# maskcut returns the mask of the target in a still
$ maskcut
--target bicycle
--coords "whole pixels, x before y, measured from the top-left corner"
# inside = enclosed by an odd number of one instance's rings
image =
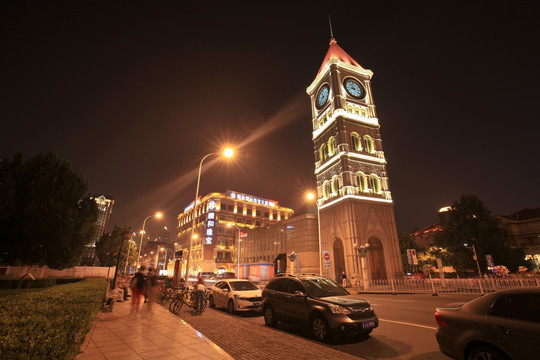
[[[158,297],[158,302],[163,305],[164,304],[171,300],[175,294],[176,291],[175,288],[171,287],[164,287],[161,291]]]
[[[191,308],[196,309],[196,293],[195,289],[191,288],[185,288],[187,289],[177,291],[175,296],[169,305],[169,311],[177,315],[180,311],[184,303]],[[206,291],[203,297],[201,313],[205,309],[208,303],[208,298],[207,294],[208,292]]]

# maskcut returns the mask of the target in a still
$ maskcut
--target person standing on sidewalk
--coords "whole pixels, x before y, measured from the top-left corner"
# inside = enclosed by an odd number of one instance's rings
[[[130,315],[136,315],[140,308],[141,299],[145,291],[146,283],[146,276],[144,273],[145,267],[141,266],[139,270],[133,277],[130,283],[130,287],[132,292],[132,301]]]
[[[148,274],[146,280],[146,287],[147,309],[149,313],[153,312],[152,305],[157,302],[158,292],[158,277],[155,270],[153,268],[149,268]]]
[[[342,276],[341,274],[342,280],[342,285],[344,288],[347,287],[347,277],[344,271],[342,271]]]
[[[200,274],[197,281],[197,285],[195,287],[196,294],[195,311],[196,314],[202,314],[203,308],[203,296],[204,298],[206,292],[206,288],[204,279]]]

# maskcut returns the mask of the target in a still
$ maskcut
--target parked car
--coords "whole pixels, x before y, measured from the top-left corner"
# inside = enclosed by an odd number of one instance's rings
[[[328,340],[332,335],[370,334],[378,325],[378,319],[372,307],[366,300],[355,298],[346,290],[332,280],[321,276],[301,274],[297,275],[281,274],[269,281],[262,294],[264,319],[267,326],[274,326],[277,321],[282,321],[294,323],[310,327],[313,335],[317,340],[322,341]]]
[[[516,359],[533,359],[540,353],[540,288],[529,287],[504,290],[485,295],[466,303],[454,303],[436,308],[435,320],[438,325],[436,337],[441,352],[454,359],[480,360],[485,359],[499,360]]]
[[[216,282],[210,289],[209,302],[211,307],[223,307],[227,308],[229,313],[233,314],[237,311],[260,311],[262,302],[261,295],[261,291],[259,287],[250,281],[245,279],[227,279]]]

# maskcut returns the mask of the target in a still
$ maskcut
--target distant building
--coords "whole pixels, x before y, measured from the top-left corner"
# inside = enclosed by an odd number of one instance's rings
[[[95,265],[96,261],[95,254],[95,247],[98,240],[107,232],[114,202],[114,201],[111,195],[92,194],[90,198],[95,200],[98,208],[98,217],[96,223],[96,231],[94,236],[91,242],[86,245],[85,253],[83,255],[83,264],[88,265]]]
[[[224,193],[211,193],[199,198],[196,206],[192,201],[178,217],[178,232],[176,250],[183,252],[182,274],[185,274],[193,220],[195,215],[195,226],[194,233],[197,237],[192,241],[189,274],[194,275],[200,272],[215,273],[234,272],[238,262],[238,238],[244,239],[248,230],[253,229],[263,229],[275,224],[288,220],[294,213],[292,209],[281,207],[277,201],[267,199],[234,191],[228,190]],[[273,260],[269,254],[264,257],[264,261]]]
[[[495,216],[503,228],[507,230],[510,235],[510,246],[523,249],[527,258],[533,261],[538,269],[540,269],[540,208],[532,209],[527,208],[508,216]]]
[[[276,273],[288,272],[293,273],[299,272],[304,273],[320,273],[318,232],[317,215],[312,213],[292,217],[280,223],[261,228],[248,229],[241,243],[240,254],[240,264],[251,264],[261,262],[269,262],[274,264],[274,269]],[[245,270],[241,266],[241,276],[250,277],[249,269]],[[293,251],[296,255],[296,259],[292,262],[288,257]]]

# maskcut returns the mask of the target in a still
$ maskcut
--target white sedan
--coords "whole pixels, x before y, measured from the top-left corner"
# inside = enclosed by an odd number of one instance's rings
[[[224,307],[228,309],[228,312],[232,314],[237,311],[261,311],[262,299],[262,290],[257,287],[253,282],[243,279],[227,279],[219,281],[210,288],[209,300],[209,304],[212,308],[216,307]]]

